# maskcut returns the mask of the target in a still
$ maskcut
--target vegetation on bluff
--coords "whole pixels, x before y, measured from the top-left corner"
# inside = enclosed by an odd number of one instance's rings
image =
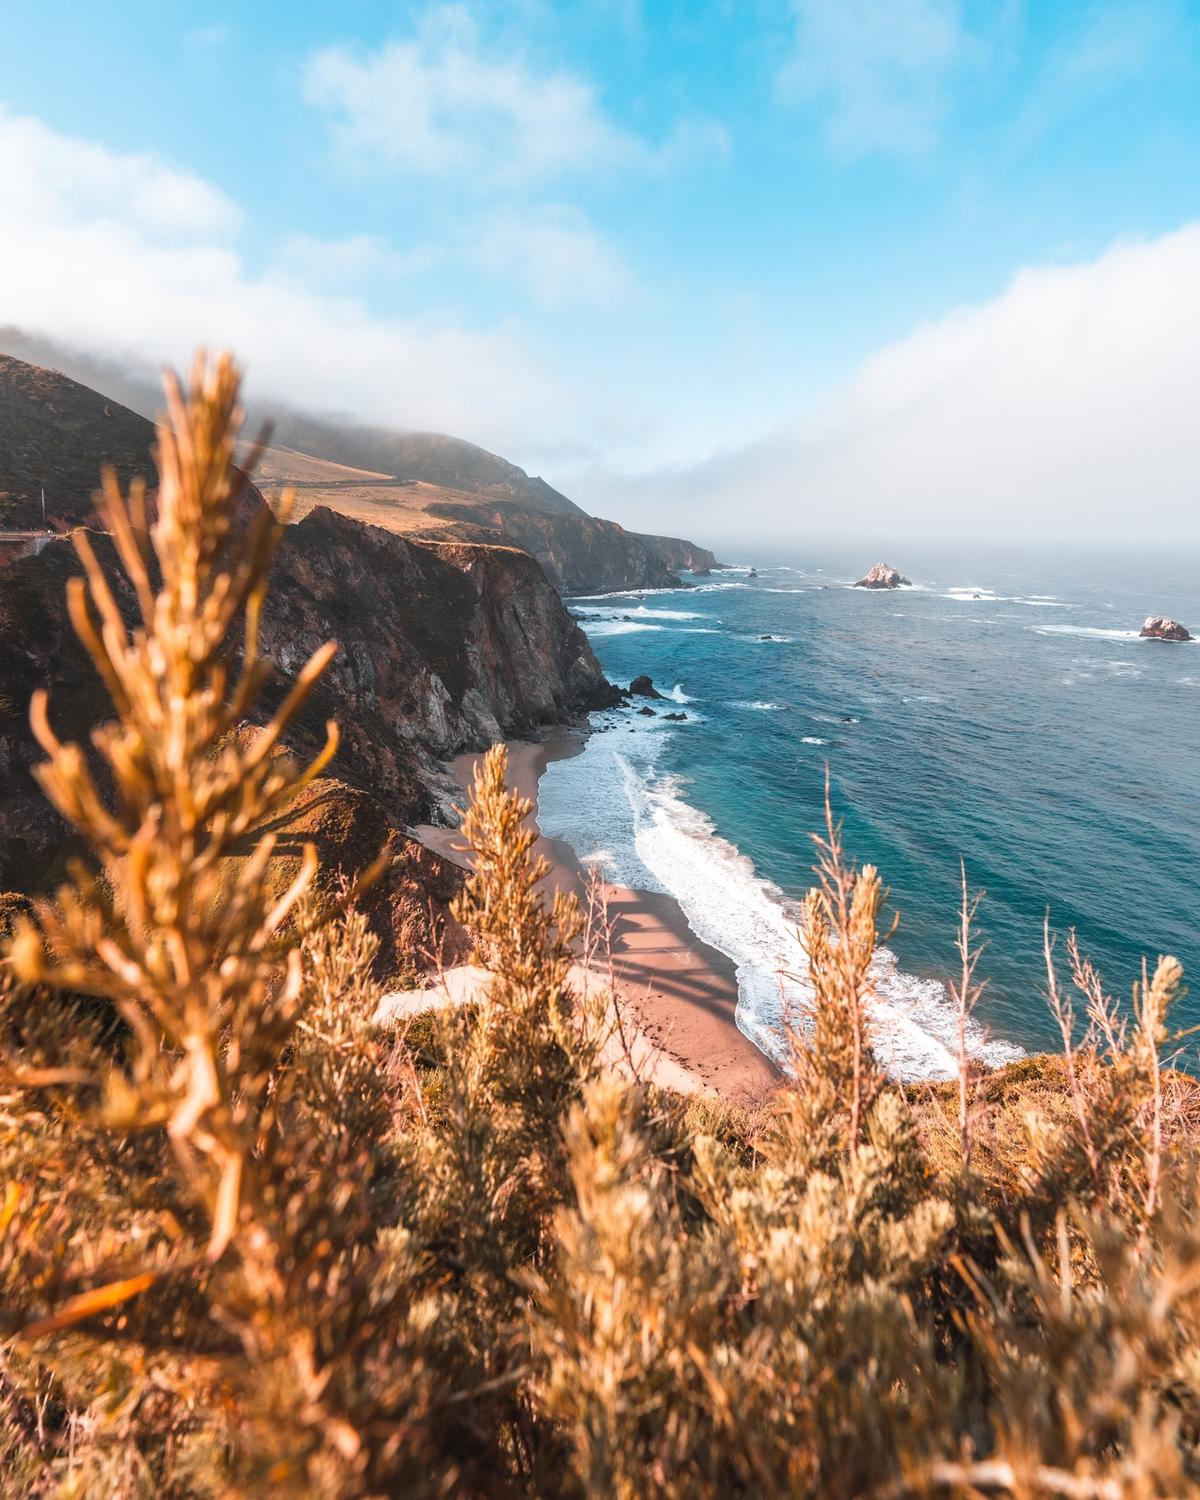
[[[38,702],[46,790],[92,849],[57,897],[16,918],[0,993],[0,1486],[15,1495],[864,1495],[1165,1496],[1200,1492],[1200,1261],[1194,1085],[1163,1066],[1181,971],[1169,957],[1139,979],[1127,1025],[1084,956],[1068,945],[1069,982],[1049,981],[1065,1054],[978,1076],[964,1054],[958,1085],[901,1090],[872,1057],[869,1001],[880,887],[876,872],[851,868],[832,824],[821,842],[803,929],[816,999],[811,1029],[794,1040],[794,1081],[755,1116],[662,1092],[600,1063],[612,1013],[571,993],[572,902],[546,903],[522,801],[506,790],[503,750],[486,757],[463,829],[476,857],[457,910],[496,981],[481,1003],[387,1030],[373,1024],[372,940],[352,900],[316,896],[311,852],[282,896],[267,878],[272,815],[316,772],[272,752],[330,655],[313,658],[265,732],[234,732],[266,676],[253,647],[275,531],[231,527],[237,379],[228,362],[197,369],[187,402],[172,390],[157,521],[106,483],[104,512],[142,611],[133,633],[109,607],[109,587],[83,542],[88,588],[72,584],[71,614],[113,701],[114,719],[94,733],[94,758],[56,739]],[[965,1016],[976,992],[969,903],[964,892],[959,999]],[[245,642],[237,675],[224,652],[232,630]]]

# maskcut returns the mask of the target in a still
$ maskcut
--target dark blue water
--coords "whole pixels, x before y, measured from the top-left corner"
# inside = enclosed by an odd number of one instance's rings
[[[624,711],[603,716],[584,756],[553,766],[543,783],[542,823],[626,883],[673,892],[696,930],[739,963],[742,1027],[770,1050],[770,1031],[791,1001],[778,970],[803,967],[789,937],[794,902],[810,883],[811,833],[820,823],[826,765],[850,852],[879,866],[900,919],[880,983],[881,1026],[892,1034],[893,1064],[907,1074],[944,1071],[951,1014],[937,980],[953,972],[960,856],[972,888],[986,891],[979,917],[988,987],[977,1013],[994,1059],[1055,1044],[1043,997],[1042,922],[1046,908],[1060,933],[1073,926],[1113,992],[1126,997],[1144,956],[1174,952],[1193,976],[1199,969],[1200,645],[1139,640],[1136,631],[1147,613],[1171,614],[1200,633],[1200,602],[1191,558],[891,556],[917,587],[874,593],[846,586],[875,558],[747,553],[760,575],[719,574],[689,592],[572,601],[608,675],[621,683],[642,672],[682,701],[654,707],[688,713],[678,725]],[[1200,1021],[1200,1000],[1185,999],[1179,1021]]]

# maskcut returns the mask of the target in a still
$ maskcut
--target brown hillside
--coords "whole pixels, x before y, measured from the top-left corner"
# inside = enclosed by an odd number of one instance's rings
[[[92,495],[98,484],[100,464],[113,463],[124,485],[136,474],[154,476],[150,453],[154,435],[154,425],[136,413],[60,373],[0,354],[0,530],[42,528],[41,490],[45,488],[47,513],[52,526],[61,529],[87,521],[92,512]]]
[[[530,511],[583,516],[583,510],[540,478],[530,476],[515,464],[468,441],[443,434],[424,432],[392,432],[348,422],[286,412],[273,418],[273,430],[277,444],[345,466],[375,471],[402,481],[418,480],[456,491],[510,501]]]

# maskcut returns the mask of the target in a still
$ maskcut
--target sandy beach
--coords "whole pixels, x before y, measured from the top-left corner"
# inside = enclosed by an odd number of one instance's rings
[[[679,904],[669,896],[612,885],[601,885],[610,936],[608,951],[595,957],[589,975],[580,970],[580,980],[614,988],[629,1034],[631,1017],[637,1035],[631,1050],[657,1082],[686,1091],[704,1090],[740,1104],[757,1104],[781,1081],[779,1071],[736,1027],[737,979],[731,960],[692,934]],[[580,753],[586,740],[583,732],[563,731],[538,743],[508,742],[510,780],[536,807],[538,781],[552,760]],[[587,905],[587,878],[571,847],[538,833],[537,851],[550,863],[547,885],[572,891]],[[465,865],[465,852],[458,830],[419,825],[413,834],[434,851]],[[478,755],[458,756],[450,768],[465,790],[471,784]],[[448,982],[459,990],[473,981],[464,973]]]

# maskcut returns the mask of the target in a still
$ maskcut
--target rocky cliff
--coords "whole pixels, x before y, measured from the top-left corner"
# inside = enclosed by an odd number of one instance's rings
[[[532,558],[520,549],[465,543],[424,546],[321,508],[288,531],[279,552],[263,628],[264,647],[290,676],[325,639],[335,638],[342,648],[308,708],[314,745],[327,718],[336,716],[343,730],[338,773],[385,796],[410,823],[428,817],[433,807],[434,759],[577,716],[612,696],[586,638]]]
[[[713,552],[685,539],[647,534],[634,534],[637,540],[654,556],[674,573],[685,571],[704,576],[721,566]]]
[[[442,786],[437,759],[567,719],[610,700],[611,693],[589,644],[532,558],[518,549],[460,543],[425,548],[321,509],[288,532],[279,550],[262,627],[262,646],[280,668],[274,694],[324,640],[337,639],[340,650],[297,727],[293,746],[303,751],[318,747],[327,718],[337,718],[343,738],[334,769],[339,778],[381,801],[392,820],[402,825],[436,816]],[[81,570],[66,537],[4,569],[0,594],[0,888],[26,888],[52,862],[65,834],[28,772],[40,755],[28,726],[27,709],[34,688],[49,687],[55,730],[65,738],[82,739],[110,708],[65,616],[66,580]],[[117,576],[106,537],[97,546]],[[132,620],[132,599],[118,593]]]
[[[574,717],[614,697],[586,640],[534,559],[518,548],[458,542],[425,547],[320,508],[284,534],[261,629],[263,649],[280,667],[257,714],[260,723],[285,691],[290,677],[325,639],[337,639],[341,650],[293,729],[288,749],[311,752],[323,741],[326,719],[337,719],[343,739],[330,773],[311,785],[279,824],[275,875],[283,884],[305,840],[316,841],[327,879],[356,872],[385,850],[387,868],[363,904],[381,943],[380,968],[389,974],[455,953],[461,941],[446,909],[462,875],[406,836],[408,824],[441,817],[457,791],[438,764],[439,758]],[[112,708],[65,615],[65,585],[82,571],[66,535],[0,570],[0,891],[41,891],[54,886],[74,848],[67,829],[38,789],[30,770],[42,757],[28,725],[28,703],[36,687],[49,688],[52,722],[59,736],[86,744],[91,730]],[[135,607],[106,536],[93,540],[129,624]]]

